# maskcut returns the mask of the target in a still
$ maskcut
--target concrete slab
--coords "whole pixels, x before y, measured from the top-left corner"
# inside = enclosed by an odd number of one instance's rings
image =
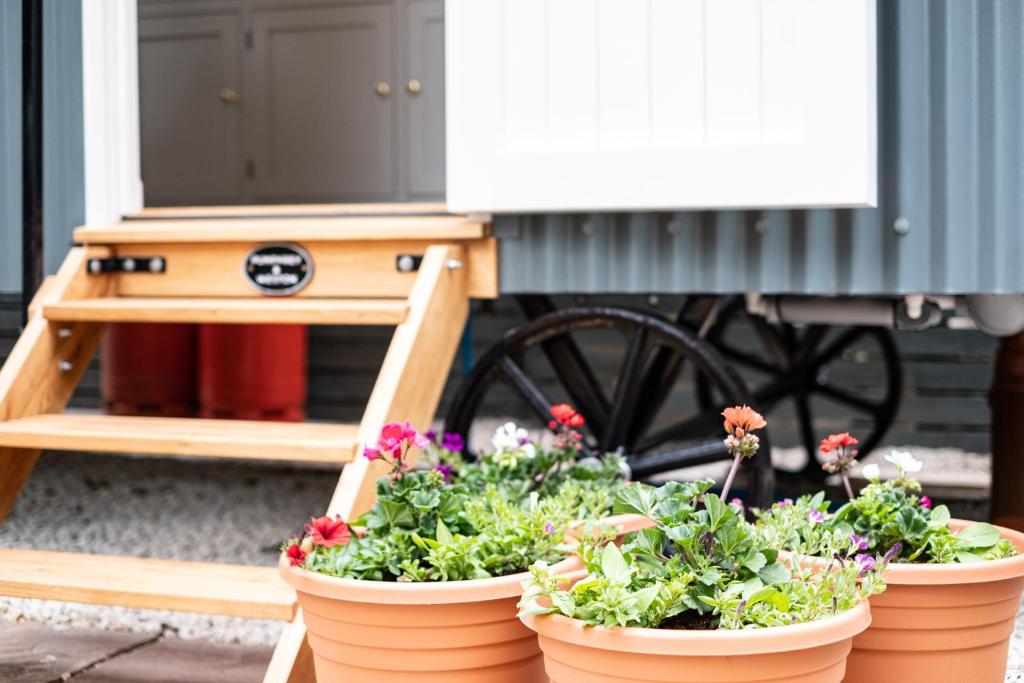
[[[113,655],[139,645],[153,636],[143,633],[109,632],[83,629],[57,630],[43,625],[28,623],[0,623],[0,681],[16,681],[20,683],[51,683]]]
[[[169,638],[112,659],[70,679],[71,683],[196,683],[261,683],[271,657],[273,648],[219,645],[201,641]]]

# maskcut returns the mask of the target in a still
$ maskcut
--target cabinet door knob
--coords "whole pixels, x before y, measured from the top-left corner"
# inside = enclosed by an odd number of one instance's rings
[[[226,104],[234,104],[237,100],[238,96],[236,91],[230,88],[223,88],[219,94],[221,100]]]
[[[412,79],[408,81],[407,88],[408,92],[414,95],[419,94],[422,90],[422,86],[421,82],[417,79]]]
[[[381,97],[386,97],[390,96],[391,88],[390,84],[384,81],[381,81],[376,84],[376,90],[377,94]]]

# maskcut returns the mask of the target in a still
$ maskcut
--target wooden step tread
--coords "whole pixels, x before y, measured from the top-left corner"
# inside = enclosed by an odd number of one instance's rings
[[[194,218],[127,220],[105,227],[83,227],[75,230],[74,240],[82,244],[111,244],[245,242],[289,241],[304,242],[327,241],[437,240],[466,240],[482,238],[488,234],[488,223],[477,218],[455,215],[375,215]]]
[[[290,621],[296,612],[295,593],[280,579],[276,568],[230,565],[17,549],[0,549],[0,595],[4,596],[212,614]]]
[[[19,448],[167,455],[331,463],[344,463],[353,460],[357,436],[357,426],[344,424],[267,422],[263,421],[118,416],[70,413],[37,415],[0,422],[0,446]]]
[[[190,206],[146,207],[137,212],[126,215],[125,220],[177,219],[186,218],[233,218],[340,216],[400,215],[450,215],[444,202],[431,202],[336,203],[241,205]]]
[[[45,305],[43,309],[44,317],[54,321],[135,322],[208,323],[294,323],[348,325],[397,325],[403,323],[409,308],[406,299],[355,299],[277,298],[261,297],[243,298],[111,297],[107,298],[71,300]]]

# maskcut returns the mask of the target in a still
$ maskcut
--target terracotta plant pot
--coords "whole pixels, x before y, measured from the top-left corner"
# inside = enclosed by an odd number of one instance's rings
[[[964,564],[891,564],[886,571],[887,590],[870,598],[873,625],[855,639],[845,681],[852,683],[899,681],[903,683],[995,683],[1004,681],[1009,643],[1024,588],[1024,554],[1013,558]],[[1024,553],[1024,533],[1000,527],[1000,534]],[[957,530],[974,524],[964,520],[951,520],[951,527]]]
[[[637,514],[620,514],[601,518],[597,520],[577,520],[571,525],[569,534],[577,538],[581,537],[587,528],[598,523],[604,526],[611,526],[619,528],[616,543],[621,544],[623,538],[626,534],[637,530],[656,526],[656,522],[650,518]]]
[[[289,565],[287,558],[282,557],[279,567],[283,579],[297,591],[315,661],[316,679],[321,683],[547,683],[536,636],[515,617],[526,573],[480,580],[424,583],[405,583],[343,579],[322,575]],[[571,558],[552,567],[563,574],[579,567],[578,560]]]
[[[853,637],[868,627],[872,618],[866,601],[852,609],[837,616],[810,623],[764,629],[704,631],[590,627],[579,620],[559,615],[526,615],[519,617],[527,627],[537,632],[547,673],[552,683],[753,683],[757,682],[790,683],[840,683]]]

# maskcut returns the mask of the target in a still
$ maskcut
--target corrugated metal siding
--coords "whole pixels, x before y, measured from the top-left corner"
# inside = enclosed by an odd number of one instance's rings
[[[1024,212],[1024,6],[1020,0],[879,0],[880,203],[879,209],[498,217],[494,227],[501,241],[501,285],[503,292],[740,292],[838,294],[915,293],[1024,293],[1024,237],[1020,235]],[[905,235],[896,231],[897,222],[907,227]]]
[[[84,221],[84,132],[82,124],[82,83],[81,0],[44,3],[44,235],[45,265],[47,273],[54,272],[68,252],[73,228]],[[21,148],[21,0],[0,1],[0,292],[15,292],[21,289]]]

